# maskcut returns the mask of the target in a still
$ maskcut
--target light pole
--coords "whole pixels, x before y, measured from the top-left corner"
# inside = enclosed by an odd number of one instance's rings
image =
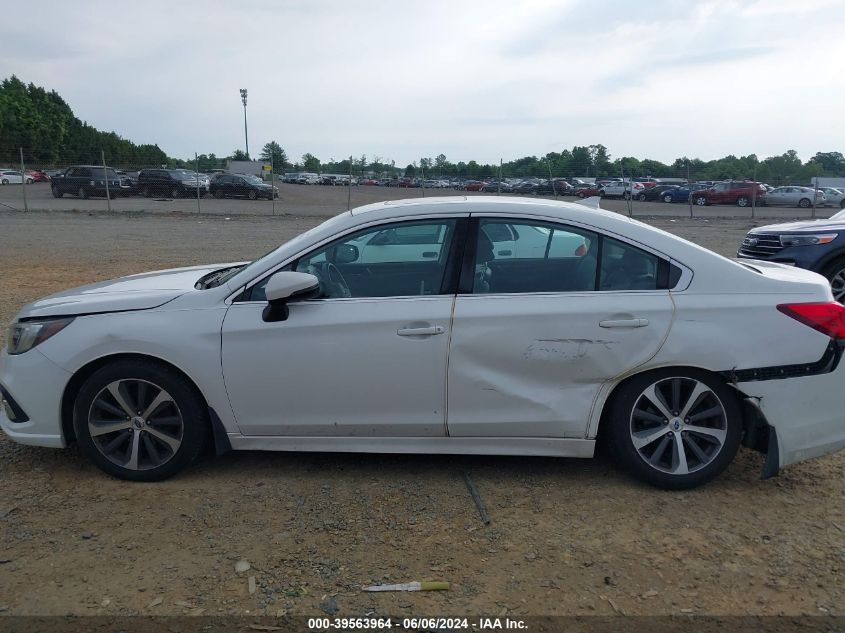
[[[248,140],[247,117],[246,107],[247,105],[247,89],[240,89],[240,93],[244,109],[244,121],[245,143],[246,153],[247,159],[249,159]]]

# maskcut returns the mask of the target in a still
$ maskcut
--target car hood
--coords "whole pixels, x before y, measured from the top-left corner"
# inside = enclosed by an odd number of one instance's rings
[[[820,219],[818,220],[807,220],[776,224],[768,225],[755,228],[750,231],[751,234],[770,233],[809,232],[830,231],[841,231],[845,230],[845,221],[832,221],[828,219]]]
[[[216,270],[242,264],[242,262],[177,268],[137,274],[74,288],[47,296],[24,306],[16,317],[20,319],[54,316],[90,314],[112,312],[142,310],[158,307],[194,289],[197,281],[203,276]]]

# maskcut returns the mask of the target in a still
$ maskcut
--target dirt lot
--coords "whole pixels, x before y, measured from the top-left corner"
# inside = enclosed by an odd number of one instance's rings
[[[7,614],[321,614],[336,601],[339,615],[576,614],[845,614],[845,453],[791,467],[774,480],[758,481],[762,458],[744,450],[722,478],[692,492],[664,492],[645,487],[616,470],[605,456],[592,460],[260,453],[234,453],[205,461],[176,479],[153,485],[130,484],[105,477],[75,452],[22,447],[2,438],[0,442],[0,609]],[[8,322],[22,303],[61,288],[134,272],[192,263],[248,258],[315,224],[319,218],[197,217],[159,215],[0,212],[0,322]],[[662,220],[650,222],[728,255],[751,225],[748,220]],[[427,579],[452,581],[451,591],[407,594],[364,594],[361,585]],[[461,477],[469,470],[493,520],[483,526]],[[236,574],[235,563],[245,558],[251,571]],[[255,576],[257,592],[248,592],[248,576]]]

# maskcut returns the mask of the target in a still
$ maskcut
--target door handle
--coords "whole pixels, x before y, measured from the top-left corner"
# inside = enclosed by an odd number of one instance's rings
[[[396,331],[399,336],[429,336],[441,334],[445,332],[445,328],[441,326],[428,326],[426,327],[411,327],[401,328]]]
[[[601,320],[598,325],[603,328],[635,328],[648,326],[649,322],[648,319],[642,318],[635,318],[631,319]]]

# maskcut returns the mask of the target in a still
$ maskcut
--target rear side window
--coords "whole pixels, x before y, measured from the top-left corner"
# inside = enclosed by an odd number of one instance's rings
[[[600,281],[600,290],[654,290],[658,288],[658,257],[633,246],[608,237],[604,237],[601,252]]]

